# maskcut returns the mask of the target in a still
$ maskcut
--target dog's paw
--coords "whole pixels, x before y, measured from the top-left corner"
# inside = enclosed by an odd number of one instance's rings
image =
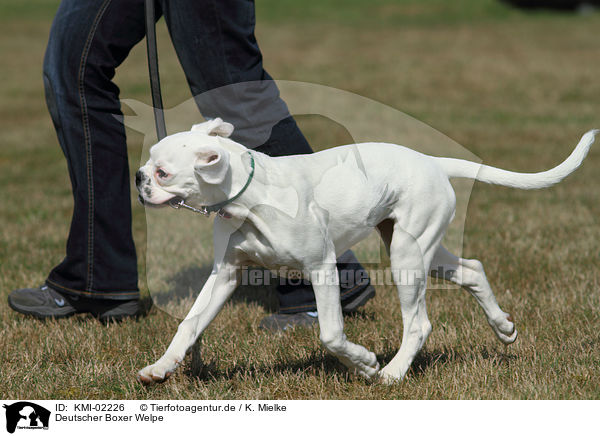
[[[380,369],[380,365],[377,361],[376,355],[373,352],[369,352],[368,358],[366,363],[359,363],[354,367],[355,373],[368,379],[372,379],[377,377]]]
[[[496,319],[489,319],[488,322],[492,328],[494,332],[501,342],[508,345],[513,343],[517,338],[517,331],[514,322],[512,318],[509,314],[504,313],[504,315]]]
[[[140,382],[147,385],[155,383],[161,383],[167,380],[172,374],[178,366],[178,362],[171,362],[165,359],[161,358],[155,363],[146,367],[139,371],[137,377]]]
[[[395,373],[390,372],[390,371],[385,368],[378,372],[379,382],[386,385],[391,385],[395,383],[398,383],[402,381],[402,377]]]

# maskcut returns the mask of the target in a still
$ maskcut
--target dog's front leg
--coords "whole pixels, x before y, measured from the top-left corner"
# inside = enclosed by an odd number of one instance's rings
[[[376,376],[379,370],[379,365],[374,353],[361,346],[348,341],[343,331],[344,324],[340,298],[340,292],[337,269],[335,263],[331,263],[311,272],[311,279],[316,299],[320,332],[320,338],[325,348],[339,359],[345,365],[359,374],[368,378]]]
[[[175,370],[184,359],[185,355],[194,344],[203,331],[219,312],[238,284],[238,270],[234,265],[228,264],[216,265],[197,298],[186,318],[180,323],[177,332],[163,356],[155,363],[144,368],[138,374],[139,380],[146,384],[165,381]]]

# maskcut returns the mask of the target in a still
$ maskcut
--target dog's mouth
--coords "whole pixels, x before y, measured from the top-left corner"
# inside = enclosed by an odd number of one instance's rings
[[[183,197],[174,196],[160,203],[153,203],[148,201],[140,194],[138,194],[138,201],[145,207],[156,208],[160,208],[168,206],[175,208],[179,207],[184,201]]]

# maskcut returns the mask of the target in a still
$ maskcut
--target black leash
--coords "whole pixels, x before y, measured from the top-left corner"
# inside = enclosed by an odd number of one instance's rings
[[[148,65],[151,90],[157,136],[159,141],[167,136],[162,99],[161,93],[158,62],[157,46],[156,42],[155,13],[154,0],[145,0],[145,15]]]

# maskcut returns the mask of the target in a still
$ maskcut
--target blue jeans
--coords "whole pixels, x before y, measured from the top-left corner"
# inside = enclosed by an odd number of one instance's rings
[[[118,86],[112,81],[116,68],[126,59],[131,49],[145,37],[144,0],[62,0],[54,20],[44,61],[44,81],[47,103],[61,147],[67,160],[74,198],[74,210],[64,260],[50,272],[46,283],[53,289],[72,296],[122,300],[139,298],[136,254],[131,229],[130,179],[124,126],[119,120],[121,113]],[[156,0],[157,17],[164,16],[176,52],[200,111],[206,117],[221,117],[237,126],[232,139],[273,156],[313,152],[281,99],[275,84],[262,66],[262,56],[254,35],[254,0]],[[314,307],[314,296],[286,291],[282,306]],[[251,82],[242,91],[225,86]]]

